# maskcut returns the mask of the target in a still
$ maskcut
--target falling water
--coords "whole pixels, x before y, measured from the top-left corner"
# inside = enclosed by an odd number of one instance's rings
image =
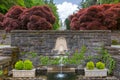
[[[61,57],[59,63],[60,61],[60,72],[57,76],[58,78],[62,78],[65,77],[65,73],[64,75],[63,70],[62,68],[64,64],[63,63],[63,57]]]

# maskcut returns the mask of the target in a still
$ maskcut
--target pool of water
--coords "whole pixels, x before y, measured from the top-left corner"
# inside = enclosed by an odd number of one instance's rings
[[[76,74],[72,72],[68,72],[70,73],[66,72],[61,73],[59,72],[56,72],[52,73],[48,73],[47,76],[47,80],[76,80]]]

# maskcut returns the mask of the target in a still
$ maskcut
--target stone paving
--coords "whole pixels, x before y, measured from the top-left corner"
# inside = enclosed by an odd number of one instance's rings
[[[80,76],[77,76],[76,80],[120,80],[120,79],[117,78],[113,76],[103,77],[86,77],[82,75],[78,75]],[[39,77],[31,78],[16,78],[8,77],[4,77],[3,80],[47,80],[47,77],[45,76],[37,76]],[[0,78],[0,80],[1,80],[1,79]]]

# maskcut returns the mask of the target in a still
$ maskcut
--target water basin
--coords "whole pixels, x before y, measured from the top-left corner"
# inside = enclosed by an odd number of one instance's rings
[[[65,72],[59,73],[61,72],[56,72],[52,73],[48,73],[47,76],[47,80],[76,80],[76,74],[72,72]]]

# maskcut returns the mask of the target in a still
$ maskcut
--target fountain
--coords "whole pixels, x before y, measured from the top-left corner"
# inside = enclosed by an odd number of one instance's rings
[[[60,62],[59,66],[60,64],[60,73],[58,74],[57,75],[58,78],[62,78],[66,75],[64,73],[63,75],[62,68],[63,64],[64,65],[62,61],[63,61],[63,57],[61,57],[59,62]]]
[[[64,73],[63,75],[62,68],[63,64],[64,66],[63,61],[63,57],[65,54],[65,52],[63,52],[68,50],[67,45],[66,39],[63,37],[59,37],[58,39],[57,37],[56,44],[54,50],[57,50],[58,51],[58,55],[60,58],[59,63],[60,69],[60,73],[58,73],[56,77],[58,78],[62,78],[66,75]]]
[[[63,64],[63,59],[68,57],[66,56],[65,52],[68,51],[66,39],[63,37],[58,37],[56,41],[55,48],[54,47],[53,51],[57,51],[57,57],[55,54],[54,58],[58,57],[57,58],[59,57],[60,58],[59,63],[59,67],[57,68],[60,68],[60,72],[58,69],[58,72],[54,73],[50,73],[48,76],[48,80],[75,80],[75,73],[71,72],[73,73],[69,72],[63,72],[64,62]],[[73,78],[74,79],[71,78],[72,76]],[[53,68],[53,70],[54,70],[54,69]],[[53,77],[52,78],[52,76],[53,76]]]
[[[54,47],[53,51],[57,51],[58,53],[56,54],[60,55],[64,55],[66,50],[67,51],[68,51],[66,39],[63,37],[58,37],[56,41],[55,48]]]

